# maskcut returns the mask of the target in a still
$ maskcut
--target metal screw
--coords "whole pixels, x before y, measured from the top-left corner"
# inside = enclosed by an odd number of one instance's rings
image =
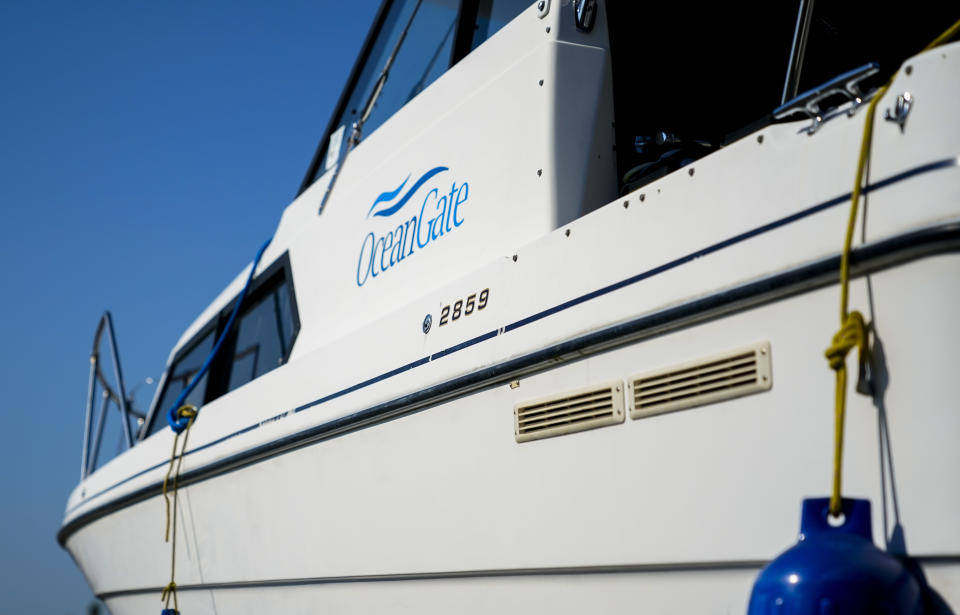
[[[543,86],[544,80],[540,79],[542,80],[539,80],[539,85],[542,86]]]
[[[764,139],[764,137],[762,134],[757,136],[757,140],[758,144],[762,144]]]
[[[688,171],[689,176],[693,177],[695,170],[694,168],[690,168]]]
[[[625,200],[623,204],[623,206],[625,209],[629,207],[629,201],[627,200]]]
[[[430,331],[432,324],[432,315],[428,313],[425,317],[422,324],[422,329],[424,334],[426,334]]]
[[[538,177],[542,176],[542,169],[538,169],[537,172]]]
[[[645,199],[645,194],[643,193],[642,192],[639,196],[639,199],[642,203]]]
[[[907,65],[904,69],[906,75],[910,75],[912,72],[912,67],[911,65]]]
[[[546,28],[546,33],[550,33],[551,29],[549,26],[547,27]]]
[[[514,254],[512,258],[512,259],[515,263],[518,259],[518,255]]]
[[[570,234],[570,229],[566,229],[565,234],[565,236],[569,236]]]
[[[543,11],[545,7],[545,2],[544,0],[540,0],[540,1],[537,6],[539,11]]]

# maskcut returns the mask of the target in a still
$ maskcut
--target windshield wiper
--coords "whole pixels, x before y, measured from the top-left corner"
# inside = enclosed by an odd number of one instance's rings
[[[348,140],[347,149],[342,159],[337,161],[337,166],[325,192],[317,213],[321,213],[331,193],[347,155],[361,139],[364,124],[371,114],[389,76],[390,70],[402,46],[423,1],[417,0],[412,12],[406,24],[394,46],[381,72],[360,116],[353,124],[351,134]]]
[[[371,113],[382,90],[389,76],[389,72],[403,44],[411,26],[422,3],[422,0],[418,0],[408,20],[395,45],[382,70],[360,117],[353,125],[350,140],[352,144],[358,143],[362,135],[363,126]]]

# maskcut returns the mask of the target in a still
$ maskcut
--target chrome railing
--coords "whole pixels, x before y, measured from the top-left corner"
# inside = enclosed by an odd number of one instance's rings
[[[130,424],[130,416],[136,417],[140,422],[146,417],[134,410],[132,400],[128,397],[125,389],[111,314],[106,310],[98,323],[90,357],[90,365],[81,462],[81,480],[85,479],[97,466],[105,426],[111,404],[116,405],[121,415],[124,441],[128,450],[134,443],[134,434]],[[110,385],[101,368],[102,363],[99,351],[104,331],[106,333],[117,391]],[[100,400],[96,423],[94,423],[94,409],[99,388]]]

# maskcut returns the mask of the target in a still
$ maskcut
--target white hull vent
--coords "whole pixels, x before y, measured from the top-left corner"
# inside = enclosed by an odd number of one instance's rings
[[[671,367],[636,375],[630,378],[626,387],[631,418],[636,419],[657,414],[679,410],[716,402],[770,389],[772,384],[770,342],[763,343]]]
[[[517,404],[514,409],[516,442],[522,442],[577,432],[623,422],[625,418],[622,381],[615,381]]]

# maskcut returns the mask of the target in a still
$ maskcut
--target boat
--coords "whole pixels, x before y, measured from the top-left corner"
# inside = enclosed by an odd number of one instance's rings
[[[68,499],[58,538],[110,612],[250,613],[746,612],[757,573],[795,538],[801,498],[826,494],[842,471],[842,496],[870,501],[872,542],[913,564],[927,601],[945,614],[960,611],[960,414],[953,380],[960,371],[960,166],[959,43],[935,39],[960,17],[954,5],[921,2],[889,11],[827,1],[698,5],[591,0],[384,0],[300,188],[265,245],[174,343],[149,410],[133,408],[126,393],[109,313],[98,328],[92,359],[80,480]],[[843,438],[835,432],[837,378],[823,355],[837,329],[841,293],[865,322],[834,366],[849,365]],[[128,447],[112,459],[98,458],[104,421],[121,426]]]

